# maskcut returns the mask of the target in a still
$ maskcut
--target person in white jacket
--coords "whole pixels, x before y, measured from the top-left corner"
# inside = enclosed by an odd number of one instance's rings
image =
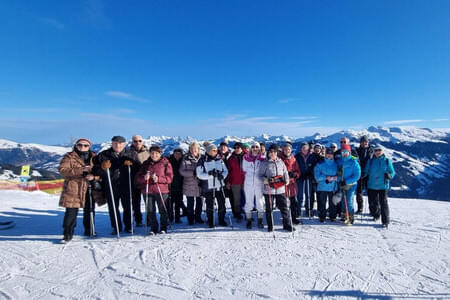
[[[217,152],[218,154],[217,148],[214,144],[206,143],[204,145],[206,153],[199,161],[196,170],[197,177],[201,180],[202,193],[205,197],[206,201],[206,211],[209,228],[215,228],[214,215],[214,203],[217,198],[218,208],[219,226],[227,226],[225,219],[226,210],[225,203],[225,196],[223,188],[225,186],[224,179],[228,176],[228,171],[222,159],[218,157]]]
[[[245,174],[244,186],[244,190],[246,202],[244,208],[246,216],[248,229],[252,229],[252,211],[255,205],[258,213],[258,228],[264,228],[263,222],[264,210],[264,195],[263,197],[264,184],[263,180],[258,173],[260,165],[265,159],[260,150],[260,145],[258,142],[254,142],[251,147],[251,151],[244,155],[242,162],[242,169]]]

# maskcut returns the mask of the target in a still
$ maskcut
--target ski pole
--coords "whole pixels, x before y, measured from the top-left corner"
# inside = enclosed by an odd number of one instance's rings
[[[288,185],[286,185],[285,188],[285,195],[287,198],[286,205],[290,204],[289,205],[288,208],[290,209],[288,210],[290,222],[292,233],[292,238],[294,238],[293,222],[292,219],[293,218],[292,214],[291,203],[292,203],[290,198],[289,196]]]
[[[343,193],[344,197],[344,201],[346,212],[345,211],[346,217],[345,216],[346,221],[345,221],[348,225],[349,221],[349,216],[348,207],[346,193],[344,189]]]
[[[89,202],[90,220],[90,237],[93,237],[95,233],[94,220],[93,212],[92,197],[92,189],[90,181],[88,184],[89,194]]]
[[[148,205],[149,183],[149,179],[146,179],[146,195],[145,200],[146,198],[145,205],[145,234],[147,234],[148,230],[147,226],[148,218]],[[150,176],[150,171],[147,171],[146,175]]]
[[[165,202],[160,189],[158,181],[156,184],[161,200],[162,204],[166,214],[166,218],[168,218],[168,211],[166,207]],[[167,219],[166,222],[169,223],[169,227],[171,227],[171,224],[170,224]],[[154,176],[156,176],[155,172],[153,175]]]
[[[309,179],[307,179],[307,185],[308,201],[307,199],[308,203],[308,216],[310,220],[311,218],[311,209],[312,211],[311,202],[311,193]]]
[[[129,164],[128,166],[128,173],[129,185],[130,201],[130,216],[131,228],[131,232],[132,236],[134,234],[133,223],[133,217],[132,200],[132,192],[131,175],[131,168]]]
[[[117,234],[117,238],[120,238],[120,236],[118,222],[117,213],[115,203],[113,191],[112,186],[110,173],[109,169],[110,168],[106,169],[109,186],[110,190],[111,198],[113,209],[114,216],[116,228]]]
[[[270,183],[268,184],[267,184],[269,200],[271,219],[272,219],[272,227],[273,237],[275,241],[274,223],[273,213],[272,204],[271,191],[270,187]]]
[[[232,221],[231,214],[228,214],[228,216],[230,223],[231,229],[234,230],[234,229]],[[222,182],[221,185],[221,191],[225,202],[226,197],[223,189]]]

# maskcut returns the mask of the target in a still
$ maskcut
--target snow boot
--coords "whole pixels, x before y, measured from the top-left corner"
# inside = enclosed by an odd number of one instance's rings
[[[263,219],[262,218],[258,218],[258,228],[264,228]]]
[[[293,228],[290,224],[285,225],[283,226],[283,230],[288,230],[286,231],[292,232],[296,230],[294,226]]]

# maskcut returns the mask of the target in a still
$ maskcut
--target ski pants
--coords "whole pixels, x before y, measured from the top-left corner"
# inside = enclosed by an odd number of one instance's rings
[[[205,193],[206,209],[206,213],[208,221],[209,226],[213,226],[215,225],[214,218],[214,203],[217,199],[218,208],[218,212],[219,222],[223,223],[225,219],[226,210],[225,203],[225,199],[224,195],[221,190],[217,191],[217,190],[213,191],[209,191]]]
[[[356,198],[358,206],[358,210],[363,210],[363,191],[366,190],[367,190],[368,178],[369,177],[365,177],[358,180],[357,187]]]
[[[279,209],[281,213],[283,220],[283,226],[290,226],[291,222],[289,211],[289,208],[286,196],[283,194],[272,195],[264,194],[266,209],[266,216],[267,224],[269,228],[273,228],[272,209],[273,203],[275,200],[276,204],[276,205]]]
[[[388,203],[387,190],[377,190],[369,189],[368,191],[369,207],[371,215],[375,218],[379,218],[381,213],[381,219],[383,224],[389,224],[390,219],[389,216],[389,207]]]
[[[233,214],[235,218],[240,218],[242,212],[241,207],[241,192],[243,188],[243,185],[231,185],[231,189],[233,196],[233,203],[232,208],[234,209]]]
[[[305,197],[305,205],[304,203],[306,214],[309,215],[312,209],[314,202],[314,200],[312,196],[313,192],[313,183],[311,179],[298,179],[297,181],[298,189],[298,193],[297,198],[298,202],[297,209],[298,214],[296,215],[301,216],[301,208],[303,205],[303,201]]]
[[[244,185],[244,189],[245,197],[246,200],[244,209],[248,219],[249,215],[251,218],[252,211],[254,207],[255,203],[258,214],[258,218],[262,217],[264,210],[263,184],[262,186],[254,185]]]
[[[157,193],[148,194],[148,199],[147,208],[149,215],[149,220],[151,231],[155,233],[159,232],[158,228],[159,226],[156,216],[156,207],[157,205],[160,216],[160,230],[167,232],[168,218],[168,213],[166,204],[168,196],[168,194],[162,194],[162,200],[161,198],[161,194]]]
[[[136,223],[137,224],[141,224],[142,222],[141,201],[141,193],[140,189],[136,188],[133,188],[132,191],[132,197],[133,195],[132,203],[132,207],[134,219]]]
[[[66,208],[64,217],[63,222],[63,234],[66,235],[73,235],[77,222],[77,217],[79,209],[80,208]],[[83,220],[84,230],[86,233],[90,233],[91,224],[90,221],[90,216],[91,208],[87,204],[83,209]],[[94,219],[93,222],[95,221],[95,203],[93,203],[92,210]]]
[[[353,215],[354,213],[354,197],[356,189],[356,185],[352,185],[348,190],[343,190],[341,203],[342,211],[345,214],[347,211],[348,208],[348,213],[349,215]],[[346,206],[347,204],[347,208]]]
[[[131,230],[132,224],[131,214],[131,210],[129,190],[128,186],[124,188],[117,189],[113,191],[114,195],[114,204],[116,212],[116,215],[118,223],[119,232],[123,231],[122,230],[122,223],[120,215],[119,207],[119,203],[123,204],[122,205],[123,211],[123,219],[125,226],[125,230]],[[113,229],[116,229],[116,224],[114,214],[113,203],[111,197],[108,192],[108,207],[111,225]]]
[[[175,220],[180,220],[181,214],[180,215],[180,210],[182,210],[182,213],[185,214],[187,213],[187,209],[183,201],[183,196],[182,191],[171,191],[170,193],[170,197],[168,203],[169,214],[168,217],[170,221],[173,221],[175,215]]]
[[[188,220],[191,224],[195,220],[201,220],[201,218],[203,202],[201,197],[187,197],[187,212]],[[194,209],[194,203],[195,205],[195,212]]]
[[[332,219],[336,219],[337,216],[336,205],[332,202],[332,198],[334,194],[334,192],[328,191],[318,191],[318,215],[320,219],[325,219],[326,217],[326,206],[328,201],[328,208],[329,218]]]

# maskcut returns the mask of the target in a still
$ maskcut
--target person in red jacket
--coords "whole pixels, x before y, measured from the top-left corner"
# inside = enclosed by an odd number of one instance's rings
[[[239,223],[242,219],[241,198],[241,194],[243,191],[243,187],[245,175],[242,169],[242,161],[244,153],[242,144],[239,142],[234,143],[234,150],[232,154],[227,163],[228,175],[226,179],[226,185],[228,189],[232,188],[231,189],[233,196],[233,200],[231,204],[234,217]]]
[[[296,181],[300,176],[300,169],[296,159],[292,153],[292,143],[286,142],[283,146],[283,150],[280,156],[286,166],[289,176],[289,182],[286,188],[286,196],[290,202],[290,209],[292,221],[293,224],[300,224],[300,221],[296,219],[298,213],[297,206],[297,197],[298,189]]]
[[[158,223],[156,217],[156,203],[160,214],[160,233],[167,233],[168,217],[166,202],[169,192],[169,186],[173,179],[173,169],[167,158],[162,157],[162,148],[154,144],[150,149],[150,158],[144,162],[136,176],[136,182],[141,188],[141,192],[147,200],[147,206],[152,235],[158,233]],[[146,186],[148,181],[148,193],[147,195]]]

